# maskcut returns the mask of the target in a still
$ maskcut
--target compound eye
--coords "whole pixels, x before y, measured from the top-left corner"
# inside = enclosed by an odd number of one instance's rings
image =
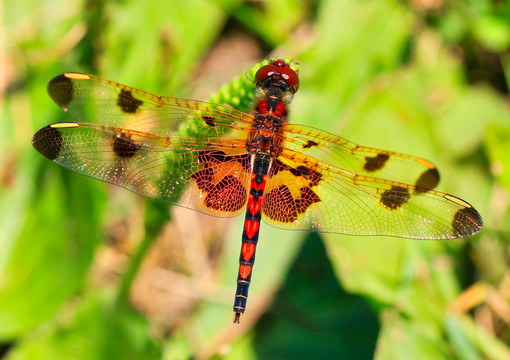
[[[278,67],[274,65],[270,64],[269,64],[260,68],[255,75],[255,81],[257,84],[263,80],[271,76],[276,72],[278,71]]]
[[[294,71],[289,67],[279,67],[278,69],[281,76],[293,89],[295,93],[298,90],[299,86],[299,78],[295,71]]]
[[[288,67],[289,65],[284,61],[280,59],[278,60],[276,60],[271,63],[272,64],[278,67]]]

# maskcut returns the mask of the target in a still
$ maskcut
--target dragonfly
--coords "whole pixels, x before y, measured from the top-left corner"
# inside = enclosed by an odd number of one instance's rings
[[[35,133],[32,140],[33,147],[47,158],[78,173],[126,188],[141,195],[218,217],[231,217],[245,213],[234,306],[233,322],[238,323],[245,312],[261,221],[278,228],[355,235],[381,235],[417,239],[450,239],[468,237],[478,233],[483,227],[482,218],[472,205],[458,197],[434,190],[439,181],[439,172],[431,162],[415,156],[358,145],[341,137],[312,127],[288,123],[289,105],[299,87],[298,67],[294,62],[274,58],[263,64],[254,75],[255,91],[252,112],[243,112],[226,105],[156,95],[92,75],[69,72],[55,77],[48,85],[49,96],[77,121],[58,122],[45,126]]]

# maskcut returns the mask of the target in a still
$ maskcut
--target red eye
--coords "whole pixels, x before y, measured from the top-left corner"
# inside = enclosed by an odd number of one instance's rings
[[[299,87],[299,79],[297,74],[291,68],[287,67],[280,67],[278,70],[282,77],[294,90],[295,91],[297,91]]]
[[[257,84],[263,80],[269,77],[280,78],[286,81],[290,86],[295,93],[299,87],[299,79],[297,74],[290,68],[288,64],[281,60],[278,60],[271,63],[260,68],[257,72],[255,76],[255,81]]]
[[[277,66],[270,64],[269,64],[260,68],[257,72],[255,76],[255,83],[257,83],[257,84],[261,81],[271,76],[276,72],[277,72],[278,68]]]

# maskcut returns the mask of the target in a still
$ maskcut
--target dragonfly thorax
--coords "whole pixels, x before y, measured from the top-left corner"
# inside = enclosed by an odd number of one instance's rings
[[[256,103],[251,141],[248,144],[248,148],[251,152],[260,151],[269,154],[275,154],[279,153],[279,138],[278,134],[282,132],[282,126],[286,123],[287,117],[287,112],[286,105],[283,99],[285,91],[278,86],[273,85],[265,92],[265,96]]]

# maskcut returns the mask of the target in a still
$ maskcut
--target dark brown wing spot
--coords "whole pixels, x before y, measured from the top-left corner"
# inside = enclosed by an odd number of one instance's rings
[[[310,148],[315,146],[320,145],[316,142],[311,140],[307,140],[309,141],[304,145],[303,146],[304,149]]]
[[[281,186],[270,191],[265,197],[262,210],[269,218],[286,223],[295,221],[297,219],[298,213],[296,208],[295,201],[289,188],[285,185],[281,185]]]
[[[312,186],[316,186],[322,179],[322,174],[316,171],[304,166],[298,166],[296,170],[297,171],[292,172],[293,168],[292,170],[289,169],[293,174],[297,176],[301,176],[312,183],[309,184]]]
[[[191,177],[195,179],[199,189],[207,194],[204,200],[204,205],[209,208],[215,210],[235,212],[239,210],[244,206],[247,196],[247,191],[241,182],[234,175],[226,175],[219,183],[215,184],[211,182],[214,173],[212,169],[208,168],[195,172]]]
[[[482,229],[483,225],[483,221],[481,217],[477,211],[472,207],[464,208],[457,211],[452,221],[453,235],[458,238],[471,236],[477,233]]]
[[[123,89],[120,93],[117,100],[117,106],[119,106],[124,113],[130,113],[128,114],[136,113],[138,109],[143,103],[144,102],[135,98],[134,98],[130,91],[125,90]]]
[[[200,191],[209,192],[214,184],[211,183],[214,172],[212,168],[207,167],[192,174],[191,178],[195,180]]]
[[[321,200],[318,195],[309,188],[307,187],[300,188],[300,198],[294,199],[290,190],[286,185],[281,185],[281,186],[272,190],[267,194],[265,196],[263,203],[262,210],[266,216],[274,220],[286,223],[295,221],[300,213],[304,213],[313,203],[322,201]]]
[[[198,160],[204,167],[203,169],[195,172],[190,177],[196,181],[197,188],[206,194],[204,200],[204,205],[209,208],[214,210],[235,212],[241,209],[245,204],[247,197],[247,190],[239,180],[233,175],[224,176],[217,184],[213,183],[216,168],[221,168],[221,164],[233,161],[240,163],[248,172],[250,168],[250,154],[245,154],[234,156],[227,155],[223,150],[205,150],[198,153]]]
[[[300,198],[296,199],[295,198],[296,208],[298,213],[304,213],[308,207],[314,203],[320,202],[321,200],[317,194],[311,189],[308,187],[304,187],[299,190],[301,191]]]
[[[310,186],[317,186],[322,179],[322,174],[310,168],[301,165],[296,168],[293,168],[284,164],[280,160],[276,160],[275,164],[270,168],[269,177],[276,176],[279,172],[284,170],[288,171],[295,176],[301,176],[306,180],[310,181]]]
[[[227,175],[220,182],[213,187],[206,197],[205,201],[205,205],[210,208],[217,210],[234,212],[240,210],[244,204],[247,197],[247,193],[245,188],[241,182],[233,175]]]
[[[55,160],[58,156],[61,150],[63,143],[63,139],[59,129],[53,128],[49,125],[49,126],[44,127],[35,133],[32,139],[32,144],[36,150],[46,157],[51,160]]]
[[[382,169],[387,161],[388,161],[390,156],[387,154],[379,153],[374,157],[370,157],[366,156],[365,159],[364,169],[369,172],[371,172]]]
[[[381,196],[380,203],[391,210],[395,210],[399,208],[404,204],[408,202],[410,198],[409,192],[407,188],[396,186],[392,186],[391,190],[386,190]]]
[[[281,160],[276,159],[275,163],[270,167],[269,176],[270,177],[276,176],[280,171],[288,170],[291,168],[284,164],[280,161]]]
[[[141,146],[134,141],[128,136],[123,133],[119,136],[115,136],[113,144],[113,150],[118,157],[122,158],[132,158],[141,147]]]
[[[206,124],[211,127],[215,127],[215,117],[206,115],[203,115],[202,117]]]
[[[203,150],[198,153],[198,161],[203,164],[205,164],[216,163],[216,164],[225,162],[231,160],[229,155],[228,157],[224,151],[220,150]]]
[[[47,90],[51,98],[62,108],[66,109],[69,104],[73,98],[74,91],[72,81],[63,74],[54,78],[49,82]]]
[[[219,164],[231,161],[236,161],[243,166],[246,171],[251,171],[251,164],[250,160],[251,156],[249,153],[234,156],[226,155],[225,151],[219,150],[205,150],[198,153],[198,161],[203,164],[206,168],[214,164]]]
[[[423,172],[416,182],[416,193],[423,193],[430,189],[434,188],[438,185],[440,177],[437,169],[436,168],[432,168],[427,170]]]

